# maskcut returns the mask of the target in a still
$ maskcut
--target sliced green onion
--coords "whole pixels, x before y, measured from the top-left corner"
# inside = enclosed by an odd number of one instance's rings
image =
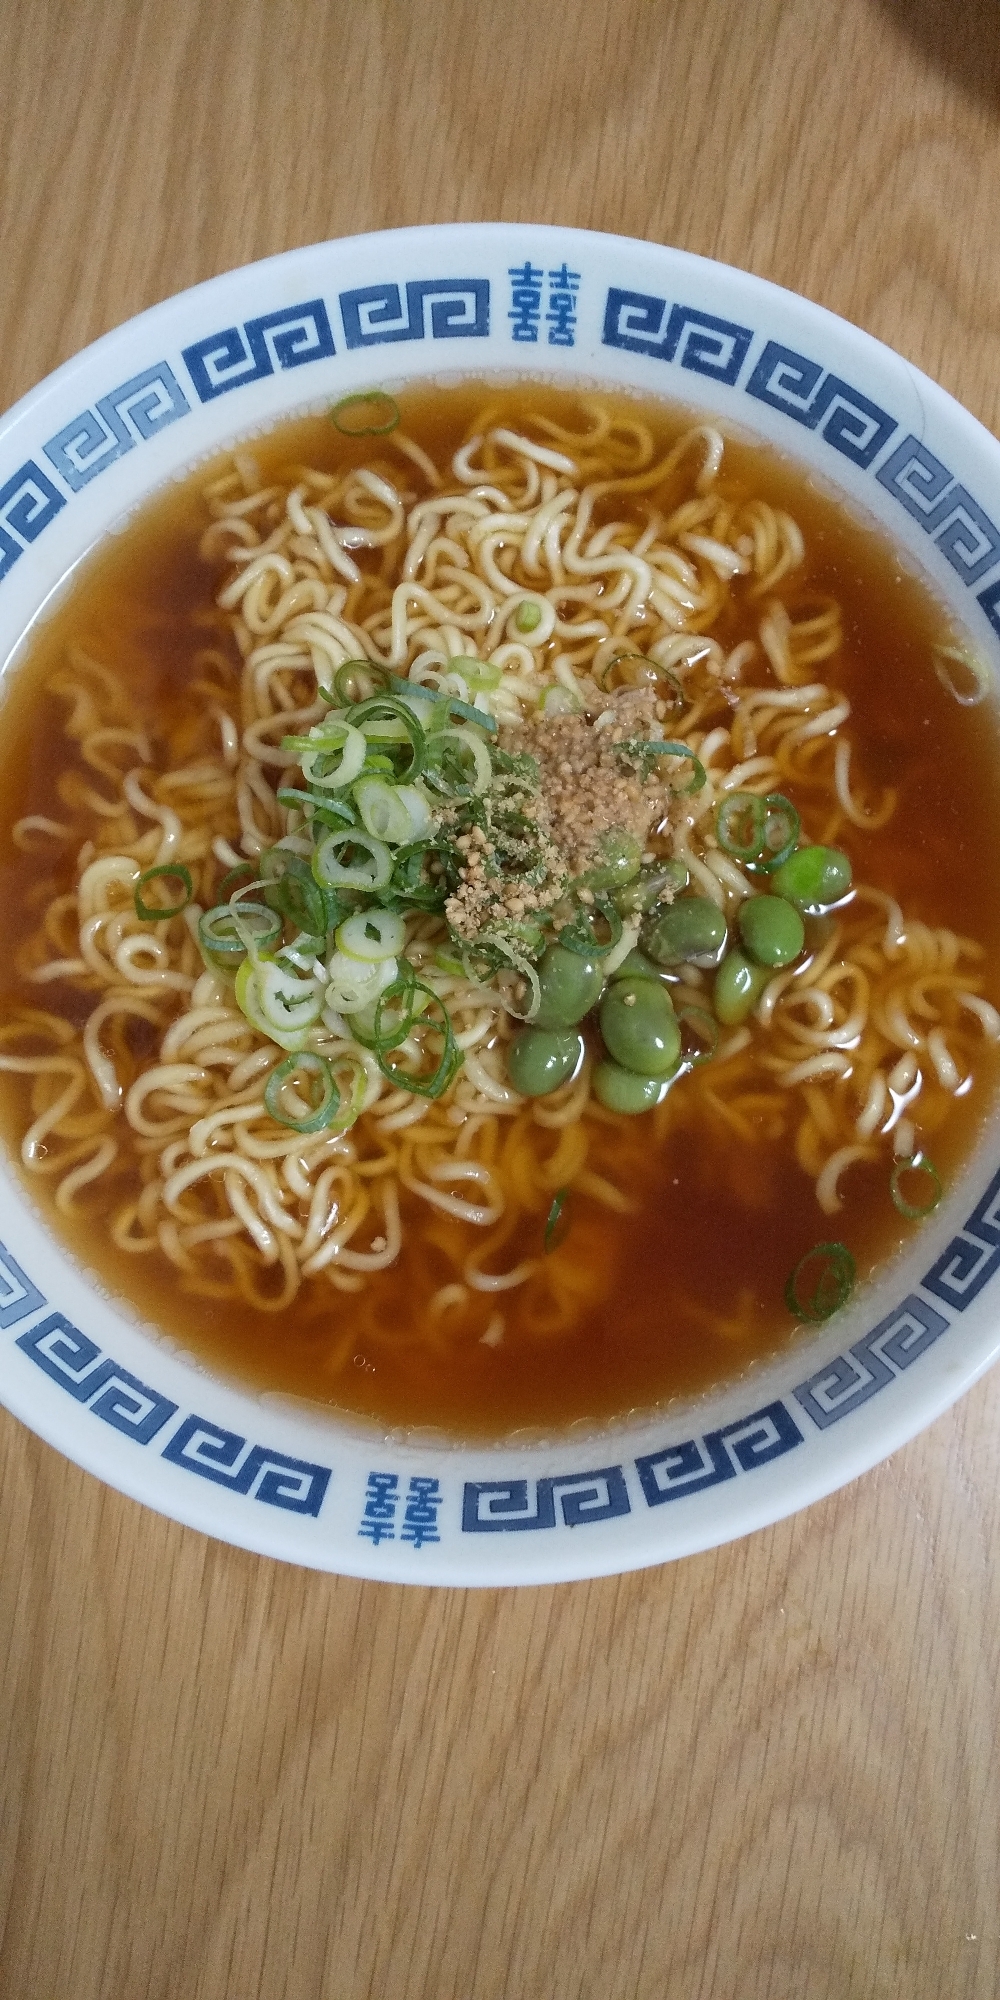
[[[441,1097],[453,1080],[464,1058],[456,1044],[450,1015],[443,1001],[424,983],[415,979],[411,973],[386,988],[380,997],[374,1013],[374,1054],[384,1075],[394,1084],[413,1094],[435,1100]],[[425,996],[425,1007],[437,1007],[442,1018],[440,1022],[423,1019],[423,1025],[441,1036],[442,1048],[436,1068],[428,1075],[413,1075],[388,1061],[388,1054],[404,1040],[417,1016],[414,1000],[417,996]],[[388,1037],[384,1031],[385,1012],[398,999],[405,1003],[409,1025],[401,1030],[396,1027]]]
[[[356,814],[349,799],[332,796],[324,796],[322,792],[292,787],[280,787],[277,793],[277,802],[284,807],[300,811],[311,825],[315,823],[336,829],[356,824]]]
[[[538,704],[540,713],[546,716],[561,714],[578,714],[583,712],[583,700],[559,682],[545,687],[540,695]]]
[[[754,860],[748,864],[754,873],[773,873],[795,852],[801,829],[800,817],[792,802],[780,793],[773,793],[765,796],[763,801],[765,816],[761,848]]]
[[[441,698],[439,688],[418,681],[388,673],[389,690],[401,699],[409,701],[412,697],[427,702],[435,703]]]
[[[943,1192],[942,1182],[934,1165],[924,1154],[918,1154],[896,1161],[890,1179],[890,1189],[893,1202],[899,1212],[908,1220],[920,1220],[932,1212],[941,1200]],[[928,1185],[924,1198],[915,1202],[902,1193],[901,1183],[903,1176],[922,1176]]]
[[[436,969],[449,976],[461,978],[465,976],[465,969],[460,958],[446,948],[440,947],[433,952],[433,959]]]
[[[699,791],[708,780],[705,768],[689,747],[682,743],[656,739],[631,739],[613,746],[616,751],[634,760],[647,760],[666,755],[682,758],[691,763],[693,772],[691,782],[681,790],[686,795]]]
[[[441,729],[428,739],[425,782],[445,798],[461,799],[482,795],[492,785],[493,769],[488,748],[480,736],[464,726]]]
[[[362,732],[366,743],[366,756],[370,756],[371,745],[383,750],[408,739],[411,757],[402,770],[393,773],[402,781],[411,782],[419,776],[424,764],[425,750],[425,735],[423,726],[409,705],[399,696],[391,693],[375,695],[348,710],[349,726]]]
[[[785,1290],[785,1303],[794,1316],[819,1324],[826,1320],[845,1303],[854,1287],[856,1276],[855,1260],[842,1242],[817,1244],[800,1260],[788,1279]]]
[[[322,990],[316,982],[305,982],[295,978],[270,959],[261,956],[255,961],[248,958],[241,966],[236,977],[236,999],[241,1010],[255,1028],[282,1047],[290,1051],[302,1049],[312,1028],[320,1018],[323,997]]]
[[[522,926],[508,925],[506,936],[488,933],[481,937],[474,949],[476,953],[488,952],[492,960],[490,971],[495,980],[502,973],[514,972],[527,988],[528,999],[526,1007],[515,1003],[515,997],[500,989],[500,995],[504,1009],[515,1018],[527,1022],[533,1021],[541,1006],[541,985],[537,967],[513,939]],[[530,947],[540,950],[543,942],[541,931],[536,926]],[[475,979],[477,975],[466,964],[466,977]]]
[[[397,849],[391,888],[394,896],[415,907],[431,910],[441,909],[459,881],[460,859],[456,850],[439,836],[416,839]],[[438,863],[438,874],[429,880],[424,873],[424,866],[432,856]]]
[[[388,670],[381,663],[371,661],[362,657],[344,662],[334,673],[334,693],[344,707],[349,707],[369,698],[371,694],[388,686],[392,678]],[[358,689],[358,676],[363,676],[369,687]]]
[[[454,656],[447,661],[447,671],[458,673],[470,689],[490,691],[499,686],[502,678],[502,668],[491,662],[485,662],[470,656]]]
[[[728,855],[745,862],[755,860],[763,848],[766,813],[764,802],[758,795],[743,791],[734,791],[725,796],[718,806],[716,817],[716,835],[719,845]]]
[[[397,795],[404,805],[410,821],[409,842],[425,837],[432,827],[433,817],[429,802],[419,786],[403,784],[396,787]]]
[[[687,706],[687,699],[680,681],[674,673],[641,653],[623,650],[614,654],[597,676],[599,686],[605,691],[609,691],[609,677],[618,668],[633,662],[644,671],[643,679],[667,688],[673,707],[679,710]]]
[[[335,938],[337,948],[347,956],[368,963],[376,963],[400,955],[405,944],[406,929],[404,920],[393,911],[377,908],[355,912],[338,927]]]
[[[239,905],[238,914],[229,903],[219,905],[200,916],[198,928],[199,942],[204,956],[221,969],[232,967],[245,956],[247,949],[245,933],[248,929],[253,933],[258,951],[266,948],[280,939],[282,927],[280,915],[260,904],[248,903]]]
[[[312,870],[315,881],[323,888],[344,887],[371,892],[387,887],[393,875],[393,858],[389,847],[382,841],[360,828],[329,832],[313,851]]]
[[[399,797],[399,789],[381,777],[364,776],[356,782],[352,794],[363,824],[369,833],[384,842],[397,845],[408,840],[412,833],[411,819],[405,801]]]
[[[436,734],[442,728],[447,727],[453,717],[476,726],[493,735],[497,733],[498,725],[494,717],[488,713],[462,701],[454,695],[446,694],[438,697],[437,712],[431,723],[431,731]]]
[[[257,877],[257,862],[247,860],[228,870],[219,884],[218,893],[220,903],[227,902],[236,884],[243,876],[247,880],[241,884],[245,888]]]
[[[378,1053],[387,1054],[405,1040],[422,1013],[426,1010],[431,989],[422,985],[418,994],[415,972],[409,962],[404,960],[395,979],[384,986],[372,1005],[364,1010],[360,1020],[357,1011],[352,1016],[352,1028],[359,1024],[370,1036],[369,1045]]]
[[[193,896],[193,881],[189,870],[181,864],[165,863],[148,868],[139,876],[134,893],[134,903],[136,914],[141,920],[157,922],[163,921],[179,914],[188,906]],[[184,893],[180,902],[165,907],[147,906],[141,891],[153,880],[166,877],[179,882]]]
[[[261,880],[266,904],[301,930],[311,935],[326,935],[327,915],[322,894],[314,878],[308,862],[292,850],[278,844],[261,854]]]
[[[526,598],[518,607],[513,620],[516,629],[523,634],[527,634],[535,630],[541,622],[543,614],[538,603]]]
[[[301,768],[309,785],[326,789],[344,788],[362,773],[368,750],[367,740],[360,730],[345,722],[332,719],[312,729],[308,736],[288,736],[282,739],[282,748],[298,754]]]
[[[400,409],[394,398],[380,389],[353,393],[343,398],[329,411],[330,418],[336,428],[345,436],[354,438],[371,436],[376,437],[386,435],[398,426],[401,420]]]
[[[335,950],[328,961],[325,1004],[339,1013],[352,1015],[375,1004],[381,992],[398,978],[398,962],[393,956],[381,961],[364,961]]]
[[[393,1007],[387,1011],[382,1021],[380,1038],[383,1051],[403,1041],[426,1004],[426,999],[420,999],[412,1013],[406,1008],[399,1012],[402,1002],[393,1003]],[[346,1018],[352,1037],[373,1052],[376,1046],[375,1027],[375,1013],[380,996],[376,995],[375,999],[363,1008],[359,1008],[346,1012]]]
[[[559,928],[556,935],[558,943],[585,957],[601,957],[612,951],[622,938],[623,932],[622,918],[613,902],[607,896],[595,895],[592,904],[581,904],[571,921]],[[604,928],[599,931],[597,925],[599,920]]]
[[[568,1233],[571,1218],[565,1213],[569,1192],[568,1186],[557,1191],[550,1208],[546,1222],[544,1233],[544,1252],[548,1254],[560,1246]]]
[[[603,691],[609,691],[610,676],[620,668],[625,667],[631,662],[644,671],[644,677],[650,685],[664,671],[657,667],[656,663],[640,653],[623,648],[611,656],[598,675],[598,682]]]
[[[315,978],[317,961],[321,960],[327,946],[326,935],[312,935],[301,933],[290,943],[279,947],[272,953],[276,963],[297,973],[303,973]]]
[[[264,1090],[264,1104],[268,1113],[276,1122],[302,1135],[309,1135],[325,1129],[333,1122],[340,1108],[341,1094],[329,1061],[318,1053],[304,1051],[288,1055],[271,1073]],[[318,1100],[305,1116],[291,1115],[281,1107],[286,1085],[299,1084],[299,1096],[305,1095],[308,1087],[298,1080],[307,1078],[318,1080],[319,1088]]]

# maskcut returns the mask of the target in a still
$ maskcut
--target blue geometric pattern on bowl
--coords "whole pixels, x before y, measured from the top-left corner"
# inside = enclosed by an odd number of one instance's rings
[[[108,391],[38,446],[57,478],[53,480],[32,456],[0,482],[0,582],[68,500],[120,458],[190,412],[192,401],[206,403],[271,375],[335,357],[338,321],[346,352],[419,341],[451,342],[486,338],[491,328],[491,282],[485,275],[431,279],[399,278],[339,292],[334,302],[317,297],[213,331],[186,345],[174,361],[163,357]],[[618,284],[604,289],[601,341],[605,346],[661,359],[672,367],[733,387],[820,435],[838,453],[875,477],[931,538],[970,591],[1000,565],[1000,530],[984,507],[948,467],[912,434],[901,438],[898,419],[824,363],[690,302],[675,301]],[[546,268],[527,258],[508,267],[509,307],[502,316],[512,344],[574,347],[586,274],[568,264]],[[976,599],[1000,637],[1000,573]]]
[[[587,1527],[622,1518],[638,1508],[657,1508],[753,1472],[794,1450],[806,1440],[802,1424],[823,1432],[872,1398],[918,1361],[1000,1268],[1000,1171],[968,1218],[913,1291],[845,1352],[832,1357],[783,1398],[699,1436],[669,1442],[634,1459],[536,1478],[509,1477],[463,1482],[460,1496],[443,1470],[434,1476],[373,1467],[357,1500],[358,1536],[375,1547],[398,1540],[415,1551],[440,1542],[445,1519],[467,1535],[494,1535]],[[318,1517],[333,1477],[333,1468],[287,1455],[194,1413],[181,1414],[176,1403],[122,1367],[60,1312],[52,1312],[40,1287],[0,1242],[0,1331],[16,1328],[15,1344],[63,1393],[141,1447],[155,1445],[166,1462],[243,1497],[294,1513]]]

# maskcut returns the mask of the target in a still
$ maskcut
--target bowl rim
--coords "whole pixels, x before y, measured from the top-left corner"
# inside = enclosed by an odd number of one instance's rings
[[[321,1494],[315,1514],[282,1500],[276,1509],[243,1505],[244,1496],[210,1469],[212,1439],[195,1441],[202,1463],[187,1467],[204,1473],[204,1479],[167,1482],[149,1475],[154,1466],[163,1472],[163,1459],[133,1452],[120,1440],[120,1434],[106,1425],[84,1422],[81,1405],[52,1392],[52,1381],[64,1389],[73,1367],[82,1367],[78,1353],[66,1361],[64,1327],[47,1336],[48,1345],[36,1338],[33,1356],[37,1370],[26,1363],[0,1375],[0,1400],[56,1449],[115,1488],[180,1522],[249,1550],[361,1578],[488,1587],[549,1582],[617,1574],[716,1546],[767,1526],[847,1484],[914,1436],[969,1388],[1000,1355],[1000,1319],[974,1302],[969,1320],[943,1320],[941,1330],[954,1333],[958,1325],[970,1337],[953,1353],[954,1341],[940,1349],[932,1372],[919,1368],[910,1374],[908,1361],[901,1363],[891,1385],[893,1393],[879,1402],[880,1423],[856,1422],[862,1414],[860,1406],[841,1424],[808,1432],[799,1441],[808,1445],[800,1458],[797,1452],[790,1465],[779,1451],[772,1466],[766,1455],[774,1441],[756,1420],[772,1408],[738,1419],[737,1406],[753,1400],[749,1376],[714,1396],[699,1399],[714,1411],[714,1427],[706,1427],[702,1444],[713,1438],[730,1440],[717,1446],[730,1468],[720,1482],[685,1494],[686,1523],[677,1529],[677,1517],[685,1515],[685,1506],[640,1514],[635,1469],[645,1454],[623,1444],[628,1434],[636,1445],[647,1443],[654,1432],[675,1431],[669,1410],[627,1432],[620,1427],[590,1428],[586,1445],[562,1435],[549,1445],[468,1446],[467,1456],[495,1467],[499,1487],[524,1477],[537,1483],[532,1497],[539,1513],[542,1509],[542,1487],[560,1529],[592,1522],[591,1536],[490,1534],[488,1542],[451,1535],[448,1506],[440,1514],[439,1526],[450,1530],[436,1547],[431,1536],[421,1545],[421,1564],[418,1569],[399,1539],[370,1542],[359,1539],[356,1491],[344,1513],[340,1506],[330,1507],[339,1479]],[[40,420],[71,403],[78,386],[94,382],[105,364],[116,367],[119,357],[142,348],[148,341],[148,352],[167,345],[168,334],[175,348],[181,343],[173,337],[191,327],[205,308],[204,323],[209,325],[214,315],[220,321],[235,309],[266,299],[276,282],[292,296],[299,276],[314,272],[320,263],[361,272],[379,260],[399,271],[407,260],[453,249],[461,265],[474,250],[482,265],[490,263],[492,279],[521,250],[530,265],[534,255],[544,270],[550,254],[566,270],[568,257],[582,267],[589,256],[592,270],[612,268],[634,274],[636,284],[623,297],[646,297],[637,291],[639,281],[657,279],[669,302],[681,296],[681,288],[698,288],[711,305],[738,294],[742,317],[758,313],[766,324],[807,330],[825,359],[821,368],[820,388],[832,377],[861,403],[866,401],[836,374],[828,356],[841,356],[846,348],[868,393],[869,378],[875,383],[893,382],[914,442],[929,454],[928,434],[945,433],[952,440],[952,458],[959,452],[964,476],[975,491],[976,483],[1000,487],[1000,445],[970,412],[906,358],[829,309],[744,270],[690,252],[608,233],[559,228],[545,223],[436,223],[304,245],[218,275],[171,296],[103,334],[30,389],[0,418],[0,503],[4,502],[4,469],[11,448],[36,431],[43,436]],[[22,1254],[30,1270],[46,1269],[67,1259],[62,1251],[53,1256],[53,1239],[41,1214],[33,1210],[6,1165],[0,1171],[0,1233],[13,1238],[14,1256],[0,1244],[0,1329],[10,1328],[16,1344],[30,1341],[47,1323],[38,1317],[46,1304],[56,1302],[55,1288],[50,1302],[31,1278],[24,1280],[42,1303],[20,1311],[17,1281],[25,1277],[17,1253],[27,1244],[29,1249]],[[268,1407],[266,1423],[278,1442],[263,1465],[255,1498],[269,1478],[280,1483],[273,1461],[282,1461],[282,1446],[323,1431],[343,1445],[345,1425],[306,1422],[301,1413],[273,1407],[276,1399],[228,1389],[214,1400],[220,1412],[217,1422],[226,1431],[223,1419],[226,1409],[236,1422],[236,1401]],[[644,355],[642,365],[630,362],[631,373],[644,375],[642,385],[628,382],[606,370],[604,378],[666,400],[700,402],[704,408],[719,408],[713,399],[723,392],[710,384],[711,369],[700,370],[700,386],[679,382],[673,371],[644,386],[651,367],[662,367],[662,358]],[[803,464],[819,465],[850,504],[865,505],[873,496],[849,460],[832,467],[820,448],[821,434],[814,428],[788,438],[786,449]],[[977,622],[971,603],[958,606],[953,578],[945,567],[950,559],[946,550],[916,542],[911,531],[899,535],[907,548],[965,622]],[[119,1335],[120,1308],[76,1264],[77,1292],[59,1269],[59,1299],[88,1299],[88,1309],[103,1326],[110,1323],[120,1352],[124,1337]],[[912,1271],[914,1291],[910,1294],[933,1319],[936,1308],[918,1289],[924,1282],[916,1268],[928,1260],[926,1250],[891,1265],[895,1277],[865,1292],[875,1303],[861,1317],[867,1323],[879,1305],[889,1305],[900,1292],[900,1270]],[[167,476],[184,476],[202,458],[215,455],[215,437],[179,460],[175,475],[163,472],[168,454],[154,451],[147,458],[150,476],[141,481],[141,496],[124,509],[127,512],[154,492]],[[451,369],[454,374],[476,377],[480,355],[487,374],[527,375],[541,372],[525,365],[529,358],[516,346],[508,362],[499,361],[491,346],[488,357],[481,349],[469,356],[464,341],[460,364]],[[609,1465],[580,1474],[571,1471],[573,1455],[598,1457],[605,1443],[626,1460],[628,1507],[615,1513],[616,1489]],[[406,346],[398,379],[421,380],[440,371],[429,347]],[[429,1463],[425,1445],[392,1444],[381,1451],[411,1480],[425,1476],[414,1469]],[[288,395],[278,412],[242,424],[235,420],[224,425],[223,439],[256,434],[278,419],[282,407],[293,416],[303,400]],[[178,1361],[162,1340],[157,1342],[157,1376],[169,1384],[193,1373],[190,1360]],[[347,390],[372,375],[373,365],[367,347],[345,357],[351,365],[338,376]],[[754,1479],[746,1483],[733,1477],[733,1453],[746,1449],[754,1466]],[[1000,627],[987,613],[978,619],[983,644],[996,662],[995,634]],[[746,411],[742,428],[766,436],[763,400]],[[982,1228],[994,1228],[988,1203],[998,1198],[994,1185],[976,1206]],[[827,1341],[822,1368],[843,1359],[844,1336]],[[463,1448],[436,1444],[429,1449],[437,1464],[461,1457]],[[208,401],[199,406],[191,396],[190,411],[204,419],[210,411],[218,433],[218,405]],[[795,1395],[793,1377],[802,1371],[807,1344],[798,1344],[799,1363],[786,1369],[788,1391]],[[491,1527],[494,1499],[481,1493],[477,1505],[486,1510],[479,1526]],[[702,331],[728,323],[706,307],[701,308]],[[940,1249],[948,1232],[967,1227],[952,1220],[930,1235]],[[9,657],[0,672],[7,673],[23,646],[23,633],[14,637]],[[123,447],[123,465],[137,473],[142,454]],[[401,1484],[393,1502],[396,1529],[403,1527]],[[623,308],[622,325],[634,330],[638,308]],[[31,622],[45,612],[52,590],[43,590]],[[558,366],[557,373],[579,380],[587,369]],[[374,1442],[367,1433],[361,1456],[376,1457]],[[284,378],[271,366],[271,385],[284,391]],[[739,1427],[757,1423],[757,1432],[736,1437]],[[112,524],[103,522],[91,540],[101,540]],[[547,1453],[548,1475],[539,1471],[539,1452]],[[527,1520],[503,1520],[503,1526],[535,1525]],[[386,379],[384,347],[377,379]],[[34,555],[39,541],[25,543],[24,553]],[[45,564],[23,565],[24,577]],[[4,621],[4,604],[0,601],[0,640]],[[886,1366],[881,1346],[873,1358]],[[902,505],[921,522],[907,498]],[[345,356],[342,341],[335,346],[338,358]],[[462,1481],[486,1489],[490,1482]],[[201,1376],[218,1389],[217,1377]],[[89,1410],[102,1414],[91,1396]],[[621,343],[619,354],[636,352]],[[204,420],[197,434],[208,438]],[[297,1463],[290,1449],[284,1463]],[[84,1317],[82,1306],[74,1305],[79,1317]],[[918,1335],[906,1335],[920,1347]],[[815,1360],[821,1348],[809,1348]],[[697,374],[697,361],[686,364]],[[768,1381],[782,1374],[772,1369]],[[864,1349],[872,1365],[870,1344]],[[73,566],[87,551],[78,551]],[[891,460],[876,458],[884,468]],[[964,1314],[963,1302],[953,1309]],[[515,1510],[521,1499],[509,1500]],[[727,1434],[727,1409],[732,1405]],[[856,1340],[852,1353],[864,1343]]]

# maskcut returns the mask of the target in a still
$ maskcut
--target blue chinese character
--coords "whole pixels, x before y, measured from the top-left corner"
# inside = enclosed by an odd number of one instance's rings
[[[438,1478],[412,1476],[409,1483],[401,1540],[411,1542],[416,1549],[427,1543],[440,1541],[437,1523],[437,1517],[442,1498]]]
[[[512,309],[508,316],[512,324],[512,338],[515,342],[536,343],[538,336],[538,324],[541,314],[541,306],[543,271],[527,262],[523,266],[510,268]]]
[[[373,1471],[369,1474],[363,1520],[358,1532],[360,1536],[371,1539],[376,1547],[383,1539],[393,1539],[395,1531],[396,1492],[398,1487],[398,1474]]]
[[[565,263],[557,270],[548,272],[549,290],[546,320],[549,327],[548,340],[551,345],[570,347],[574,345],[576,320],[576,297],[580,282],[580,273],[571,271]]]

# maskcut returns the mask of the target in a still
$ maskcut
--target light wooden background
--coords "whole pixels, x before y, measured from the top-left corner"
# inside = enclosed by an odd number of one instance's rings
[[[620,1581],[517,1593],[451,1594],[355,1584],[274,1566],[160,1521],[66,1465],[7,1417],[0,1422],[0,1987],[5,2000],[726,2000],[992,2000],[1000,1985],[998,1890],[999,1379],[994,1378],[885,1467],[803,1517],[719,1553]],[[0,401],[10,401],[85,341],[163,296],[238,263],[324,236],[433,219],[498,218],[574,223],[651,237],[731,260],[804,292],[898,346],[996,428],[1000,417],[1000,15],[996,0],[175,0],[7,0],[0,8]]]

